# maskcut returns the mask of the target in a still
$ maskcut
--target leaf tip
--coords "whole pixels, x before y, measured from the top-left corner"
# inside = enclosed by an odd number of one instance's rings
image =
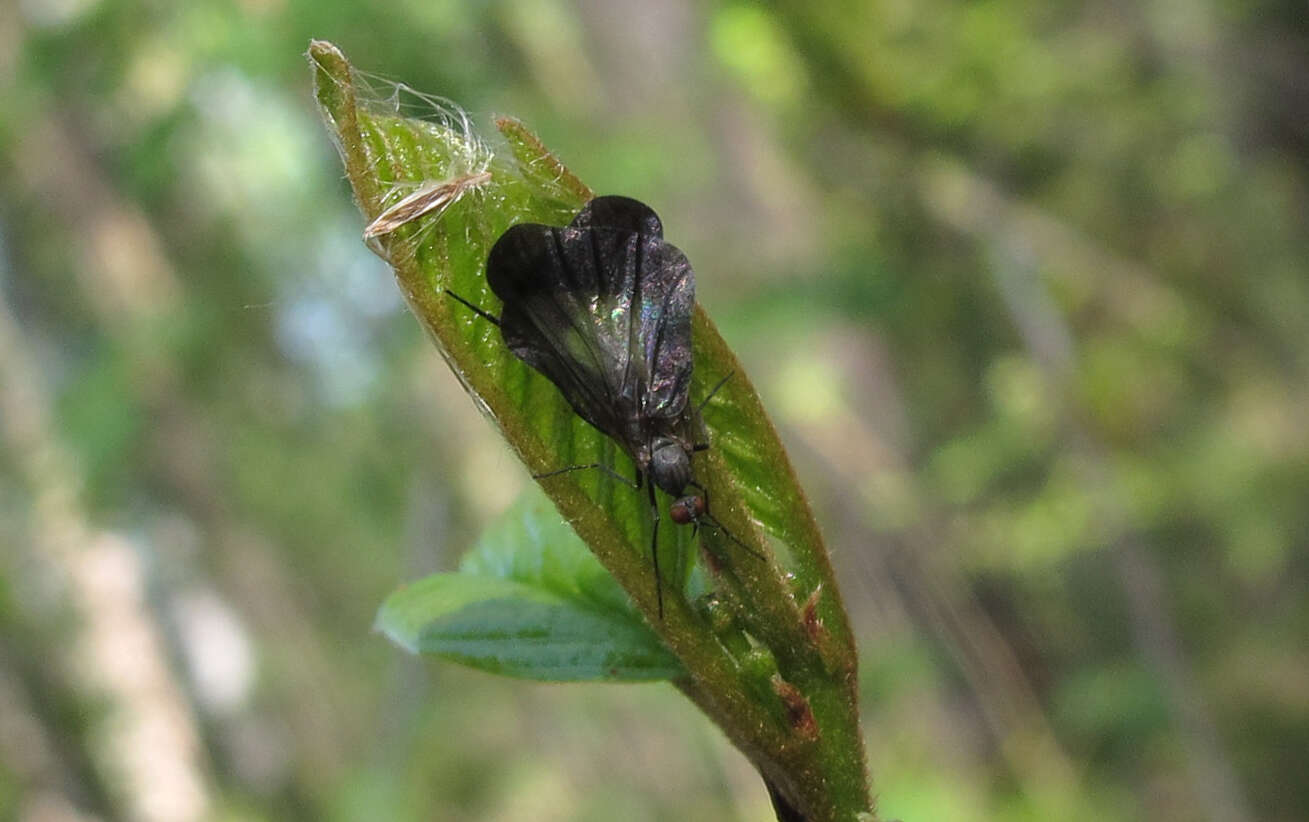
[[[337,46],[331,42],[325,40],[311,39],[309,45],[306,56],[315,67],[330,73],[333,68],[347,63],[346,58]]]
[[[417,655],[419,651],[417,637],[413,632],[404,630],[404,627],[397,622],[391,609],[389,598],[379,609],[373,623],[372,628],[373,633],[383,635],[393,643],[412,655]]]

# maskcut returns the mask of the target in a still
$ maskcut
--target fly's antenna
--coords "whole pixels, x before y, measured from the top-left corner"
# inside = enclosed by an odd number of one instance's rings
[[[500,320],[474,304],[448,289],[444,289],[444,293],[454,299],[497,327],[501,325]]]

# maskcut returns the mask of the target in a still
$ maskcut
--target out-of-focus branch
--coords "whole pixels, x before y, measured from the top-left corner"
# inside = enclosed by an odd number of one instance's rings
[[[1067,810],[1058,804],[1077,794],[1075,770],[1046,720],[1042,706],[1012,647],[955,567],[942,554],[943,540],[930,525],[944,516],[920,509],[913,523],[889,532],[871,527],[867,504],[853,506],[839,532],[859,551],[842,552],[840,544],[833,547],[843,577],[876,586],[876,593],[868,597],[881,610],[882,618],[903,614],[922,626],[946,649],[968,683],[982,724],[1025,792],[1054,818]],[[896,414],[900,401],[889,369],[877,370],[876,364],[885,361],[864,342],[845,339],[818,344],[820,361],[852,364],[840,382],[861,392],[851,399],[861,411],[839,406],[814,425],[795,419],[787,426],[824,466],[829,483],[846,490],[823,495],[837,499],[850,497],[849,489],[868,488],[870,477],[908,477],[911,469],[903,446],[893,435],[879,430],[875,420]]]
[[[343,715],[336,704],[340,690],[314,627],[300,605],[295,583],[277,561],[270,540],[255,527],[235,516],[220,482],[219,449],[206,410],[189,401],[177,366],[157,344],[156,324],[176,317],[184,308],[186,288],[147,215],[113,188],[87,136],[58,116],[32,123],[17,148],[15,166],[29,195],[53,215],[52,229],[72,238],[82,302],[89,306],[99,328],[126,352],[137,403],[151,413],[148,448],[160,485],[169,488],[179,508],[205,537],[224,591],[239,602],[239,610],[258,626],[256,632],[276,646],[296,648],[296,665],[287,674],[287,690],[298,694],[286,719],[292,728],[297,776],[307,782],[328,782],[346,765],[349,734],[357,718]]]
[[[7,305],[0,301],[0,443],[34,502],[29,524],[32,550],[10,559],[45,568],[78,620],[69,641],[53,643],[77,688],[102,700],[103,712],[91,722],[88,743],[91,758],[123,818],[163,822],[184,822],[204,819],[210,807],[205,760],[194,718],[169,666],[164,645],[149,610],[140,560],[128,541],[120,535],[95,528],[88,522],[79,502],[81,480],[74,461],[59,442],[50,423],[47,396]]]
[[[1169,608],[1161,572],[1150,548],[1143,543],[1128,514],[1111,490],[1105,448],[1079,423],[1073,409],[1064,407],[1061,423],[1070,449],[1077,457],[1082,481],[1098,509],[1094,517],[1125,596],[1138,651],[1160,683],[1175,722],[1185,742],[1191,786],[1198,803],[1214,822],[1249,822],[1253,817],[1236,771],[1224,749],[1215,724],[1189,670]],[[1029,210],[1009,203],[995,190],[963,171],[942,168],[933,180],[936,196],[930,190],[923,199],[942,219],[972,234],[993,256],[992,272],[999,292],[1035,361],[1042,366],[1050,397],[1065,397],[1076,365],[1073,335],[1036,271],[1046,267],[1068,270],[1069,260],[1099,261],[1096,272],[1121,278],[1132,288],[1119,293],[1140,295],[1142,289],[1161,288],[1153,278],[1140,276],[1138,267],[1100,252]]]

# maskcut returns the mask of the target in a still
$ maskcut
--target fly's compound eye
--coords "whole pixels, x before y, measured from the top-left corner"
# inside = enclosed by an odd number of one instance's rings
[[[706,513],[706,504],[703,497],[698,495],[693,495],[680,498],[672,503],[669,510],[671,520],[680,525],[689,524],[696,521]]]

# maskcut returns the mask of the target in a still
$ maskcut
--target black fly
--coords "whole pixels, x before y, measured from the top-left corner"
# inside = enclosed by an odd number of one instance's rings
[[[578,415],[620,444],[637,465],[636,487],[646,484],[654,522],[652,540],[659,613],[664,612],[657,552],[658,515],[655,486],[674,497],[669,516],[678,524],[710,523],[757,557],[709,515],[705,489],[694,480],[690,454],[708,447],[693,441],[697,415],[687,406],[692,372],[691,320],[694,303],[694,272],[682,251],[664,241],[661,222],[650,207],[624,196],[604,196],[589,201],[566,228],[526,223],[512,226],[498,240],[488,256],[486,280],[505,306],[498,319],[451,292],[451,296],[500,328],[505,343],[515,355],[554,382]],[[539,475],[538,479],[584,468],[608,469],[602,465],[573,466]]]

